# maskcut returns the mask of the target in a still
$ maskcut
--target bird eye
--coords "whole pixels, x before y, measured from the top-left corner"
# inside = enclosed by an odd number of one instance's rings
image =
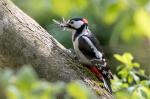
[[[71,21],[70,20],[70,24],[73,24],[75,22]]]

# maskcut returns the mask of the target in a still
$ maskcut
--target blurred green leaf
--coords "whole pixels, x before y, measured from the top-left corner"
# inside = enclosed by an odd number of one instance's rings
[[[118,61],[123,62],[123,57],[118,54],[115,54],[114,56]]]
[[[104,20],[107,24],[111,24],[115,22],[116,21],[118,17],[121,13],[123,11],[127,8],[128,5],[126,1],[124,0],[119,0],[115,2],[114,2],[108,6],[104,19]]]
[[[73,10],[74,13],[77,9],[75,8],[78,7],[78,10],[79,12],[83,10],[87,7],[87,0],[78,0],[74,1],[70,0],[60,0],[62,1],[58,0],[51,0],[52,5],[53,9],[52,8],[53,13],[54,13],[60,16],[65,16],[69,15]]]
[[[115,94],[117,99],[123,98],[128,99],[128,98],[133,99],[149,99],[150,83],[148,82],[150,82],[148,78],[149,77],[145,77],[147,75],[145,75],[143,70],[141,69],[140,68],[140,64],[136,62],[132,62],[133,60],[133,56],[129,53],[124,53],[123,55],[115,54],[114,56],[120,63],[121,61],[121,65],[119,65],[118,74],[119,77],[115,76],[114,78],[115,79],[111,81],[112,83],[112,88],[116,91]],[[144,76],[144,80],[142,79],[141,78],[139,75]],[[130,93],[130,97],[129,98],[129,94],[126,93]]]
[[[6,90],[6,94],[8,99],[21,99],[21,95],[19,91],[15,86],[9,85],[7,89]]]
[[[139,68],[140,66],[140,64],[136,62],[135,62],[131,64],[134,65],[132,66]]]
[[[135,0],[135,1],[138,5],[143,6],[147,4],[149,0]]]
[[[122,70],[118,72],[118,76],[119,75],[123,78],[127,78],[128,74],[129,74],[128,69],[122,69]]]
[[[8,69],[4,71],[2,70],[0,70],[0,80],[3,87],[4,87],[11,83],[15,81],[15,77],[12,77],[13,73],[10,69]]]
[[[73,99],[88,99],[88,95],[85,89],[86,88],[80,87],[79,83],[70,83],[67,88],[67,91],[70,95],[70,97],[71,95]]]
[[[133,78],[130,74],[128,77],[128,81],[130,85],[133,81]]]
[[[115,54],[114,57],[119,61],[130,66],[133,59],[133,56],[129,53],[125,52],[127,53],[125,53],[121,56],[122,55]]]
[[[150,15],[148,11],[147,13],[147,11],[143,9],[140,9],[136,11],[134,17],[135,24],[137,25],[138,31],[142,31],[138,33],[142,33],[138,35],[141,35],[139,36],[143,35],[149,38],[150,40],[150,27],[149,29],[150,25],[150,17],[149,19]]]
[[[6,95],[7,99],[73,99],[96,99],[95,94],[89,89],[81,82],[77,81],[79,82],[74,81],[66,83],[64,82],[50,83],[46,81],[40,80],[38,79],[36,74],[31,66],[26,66],[28,65],[24,66],[20,69],[18,70],[16,74],[14,74],[12,70],[0,70],[0,80],[2,80],[0,84],[0,88],[2,88],[4,89],[0,91],[0,95],[2,94]],[[2,83],[8,83],[4,85],[6,86],[1,86],[5,84]],[[3,78],[6,77],[5,79]],[[9,81],[8,79],[9,77]]]
[[[31,91],[32,85],[37,79],[37,77],[33,69],[29,66],[24,66],[24,67],[20,69],[17,73],[17,77],[16,86],[23,91],[28,92],[30,89]]]

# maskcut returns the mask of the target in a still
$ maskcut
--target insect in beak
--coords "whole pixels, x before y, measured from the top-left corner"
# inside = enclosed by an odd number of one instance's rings
[[[62,22],[56,21],[58,20],[53,19],[53,22],[60,26],[62,28],[64,29],[62,30],[66,30],[67,27],[69,27],[69,23],[68,25],[69,21],[70,20],[66,21],[62,16]]]

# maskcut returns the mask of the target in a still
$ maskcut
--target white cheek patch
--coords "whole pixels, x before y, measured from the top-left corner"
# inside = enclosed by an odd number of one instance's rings
[[[84,24],[82,21],[74,21],[73,27],[78,28],[82,27],[80,26]]]

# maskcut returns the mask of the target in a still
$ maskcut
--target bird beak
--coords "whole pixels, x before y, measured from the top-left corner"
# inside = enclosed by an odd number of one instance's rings
[[[64,25],[63,27],[65,27],[69,29],[75,29],[75,28],[71,26],[69,22],[71,21],[69,19]]]
[[[63,27],[71,29],[73,27],[68,23],[67,23],[63,25]]]
[[[64,23],[63,27],[65,27],[69,28],[70,27],[69,20],[68,21]]]
[[[67,23],[62,26],[65,27],[69,28],[69,24]]]

